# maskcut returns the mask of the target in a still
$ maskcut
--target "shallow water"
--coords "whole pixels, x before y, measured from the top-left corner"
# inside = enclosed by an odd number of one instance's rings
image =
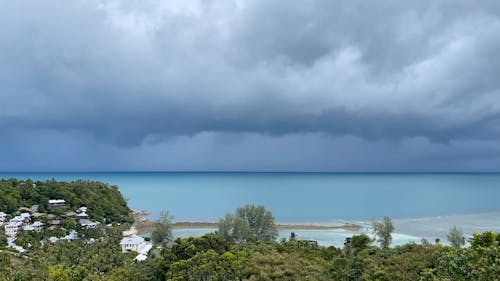
[[[168,210],[180,221],[215,221],[226,213],[248,203],[265,205],[271,211],[279,222],[335,224],[341,222],[353,222],[367,225],[370,220],[388,216],[395,219],[397,235],[394,236],[396,241],[410,241],[419,240],[421,236],[432,240],[437,237],[444,238],[447,231],[454,224],[464,228],[466,234],[485,229],[500,230],[500,174],[381,174],[289,173],[0,173],[0,178],[15,178],[43,180],[51,179],[66,180],[85,179],[103,181],[119,187],[133,209],[145,209],[153,212],[153,216],[157,216],[161,210]],[[295,231],[301,238],[318,240],[322,244],[336,244],[352,233],[344,233],[340,231],[309,231]],[[282,237],[289,237],[289,231],[280,233]]]

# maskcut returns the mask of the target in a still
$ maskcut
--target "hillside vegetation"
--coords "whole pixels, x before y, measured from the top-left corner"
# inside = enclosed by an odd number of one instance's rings
[[[70,182],[62,182],[53,180],[47,181],[33,181],[29,180],[23,181],[15,179],[0,180],[0,211],[10,214],[17,212],[21,207],[25,207],[29,208],[33,205],[39,205],[38,212],[46,212],[48,209],[48,203],[49,199],[62,199],[66,201],[67,209],[74,210],[82,206],[88,207],[90,219],[103,222],[105,217],[108,223],[111,222],[119,223],[124,222],[132,222],[131,211],[128,207],[126,201],[116,186],[110,186],[104,183],[92,181],[85,181],[81,180]]]

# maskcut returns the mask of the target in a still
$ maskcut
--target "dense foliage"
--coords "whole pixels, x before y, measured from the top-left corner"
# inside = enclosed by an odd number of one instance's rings
[[[93,243],[78,241],[46,245],[25,259],[12,258],[9,254],[0,253],[0,280],[130,280],[249,280],[339,280],[375,280],[428,281],[473,280],[486,281],[497,280],[500,275],[500,249],[496,241],[486,245],[480,245],[489,234],[478,234],[469,242],[477,246],[458,249],[424,241],[420,244],[411,244],[390,248],[379,248],[367,243],[365,236],[354,237],[346,242],[346,246],[342,249],[318,247],[310,243],[304,243],[299,239],[292,241],[248,243],[242,246],[216,235],[206,235],[202,237],[177,239],[170,245],[151,253],[147,260],[139,263],[133,261],[135,253],[122,254],[117,246],[120,236],[119,231],[109,231],[102,239]]]
[[[103,222],[105,217],[108,222],[132,222],[132,218],[126,201],[116,186],[110,186],[101,182],[87,181],[80,180],[71,182],[61,182],[53,180],[47,181],[38,181],[34,182],[30,180],[22,181],[14,179],[0,180],[0,210],[6,213],[13,214],[22,207],[30,207],[33,205],[39,205],[39,212],[46,212],[48,209],[48,203],[49,199],[62,199],[66,201],[67,209],[74,210],[82,206],[87,206],[90,219]]]

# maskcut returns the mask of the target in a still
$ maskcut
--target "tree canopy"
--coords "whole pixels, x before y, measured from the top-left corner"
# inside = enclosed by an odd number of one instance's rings
[[[230,239],[238,243],[264,241],[274,241],[278,235],[273,216],[270,211],[266,210],[264,206],[247,205],[237,209],[234,215],[232,214],[227,214],[225,218],[220,220],[218,234],[226,238]]]
[[[458,228],[454,225],[450,230],[448,234],[447,233],[447,238],[450,243],[452,247],[456,248],[460,248],[465,245],[465,238],[462,230]]]
[[[389,247],[392,241],[392,232],[394,231],[394,227],[391,218],[387,217],[384,217],[381,223],[376,221],[372,222],[372,225],[373,231],[376,237],[377,242],[379,242],[381,246],[381,247],[385,248]]]
[[[161,243],[168,242],[172,240],[172,222],[173,218],[168,212],[162,211],[160,215],[159,220],[155,228],[151,233],[151,239],[156,243]]]

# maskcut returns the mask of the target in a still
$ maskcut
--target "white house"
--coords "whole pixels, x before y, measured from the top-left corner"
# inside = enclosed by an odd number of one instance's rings
[[[34,224],[24,226],[23,230],[24,229],[26,231],[30,231],[41,232],[43,229],[43,223],[38,221],[37,221],[33,223]]]
[[[25,225],[23,228],[24,231],[34,231],[34,227],[31,225]]]
[[[82,211],[83,212],[78,213],[76,216],[81,219],[88,219],[88,214],[87,216],[86,212]]]
[[[49,208],[54,209],[60,208],[65,206],[66,205],[65,200],[61,199],[50,199],[48,202],[48,204]]]
[[[22,224],[26,223],[26,217],[18,216],[16,216],[9,221],[12,223],[16,223],[21,225]],[[28,220],[29,222],[29,219]]]
[[[138,254],[134,259],[134,261],[139,262],[146,260],[148,258],[148,254],[151,249],[152,249],[153,245],[153,244],[149,242],[145,242],[143,247],[142,248],[139,252],[139,256]]]
[[[5,222],[7,218],[6,219],[6,214],[4,212],[0,212],[0,226],[2,226]]]
[[[78,239],[78,234],[75,230],[71,230],[69,234],[62,238],[60,239],[64,240],[73,241]]]
[[[77,212],[85,212],[83,213],[87,212],[87,207],[83,206],[79,208],[78,207]]]
[[[56,244],[59,240],[60,239],[54,236],[53,236],[49,238],[49,241],[54,244],[55,242]]]
[[[122,252],[128,252],[132,251],[139,252],[146,246],[145,239],[134,234],[134,235],[127,237],[125,237],[121,240],[120,245],[122,249]]]
[[[24,223],[29,223],[31,217],[29,213],[21,213],[20,216],[22,219],[23,217]]]
[[[35,230],[38,229],[40,229],[40,231],[43,230],[43,225],[44,225],[43,223],[39,221],[35,221],[32,225],[34,228],[35,226]]]
[[[12,222],[12,221],[5,225],[5,233],[7,236],[12,237],[16,236],[22,226],[22,224],[17,222]]]
[[[86,229],[96,228],[98,223],[96,222],[91,221],[87,219],[82,219],[79,221],[81,226]]]

